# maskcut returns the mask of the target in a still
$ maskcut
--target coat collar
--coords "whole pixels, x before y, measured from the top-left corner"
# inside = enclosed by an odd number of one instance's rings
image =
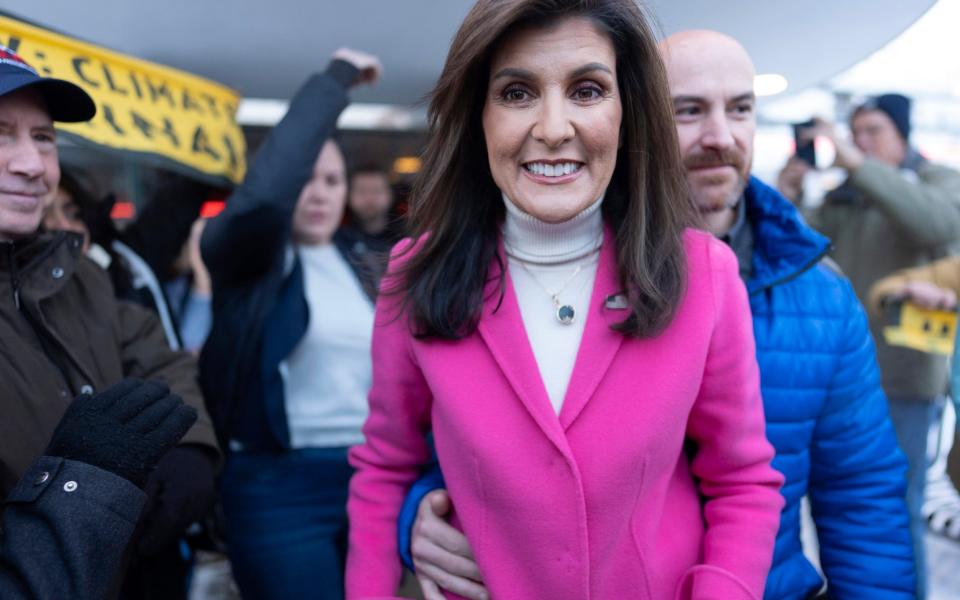
[[[559,418],[564,431],[568,430],[587,404],[604,377],[623,341],[625,335],[611,329],[614,324],[624,321],[630,314],[629,307],[623,303],[619,309],[615,300],[623,291],[619,281],[614,234],[609,227],[605,227],[593,292],[580,346]]]
[[[795,207],[778,192],[752,176],[744,194],[747,211],[747,218],[753,230],[754,246],[750,281],[746,282],[749,293],[753,294],[799,275],[814,265],[829,252],[830,246],[829,240],[806,225]]]
[[[0,271],[5,279],[17,279],[20,295],[23,301],[39,302],[56,294],[70,281],[82,256],[82,235],[65,231],[40,232],[30,239],[15,243],[9,242],[0,243]]]
[[[494,265],[485,291],[485,304],[478,326],[478,332],[520,401],[547,437],[566,455],[570,452],[564,433],[581,413],[604,376],[623,340],[623,335],[610,329],[611,325],[623,320],[630,314],[624,308],[607,308],[618,303],[606,301],[620,292],[616,264],[615,239],[611,230],[606,226],[584,332],[559,418],[551,405],[531,346],[527,337],[513,284],[508,271],[504,276],[502,294],[500,287],[500,269],[507,264],[502,242],[499,249],[500,262]]]

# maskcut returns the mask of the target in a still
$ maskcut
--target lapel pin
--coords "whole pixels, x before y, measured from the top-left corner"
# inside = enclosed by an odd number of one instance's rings
[[[624,294],[621,293],[608,296],[605,300],[605,308],[613,310],[625,310],[629,308],[626,295]]]

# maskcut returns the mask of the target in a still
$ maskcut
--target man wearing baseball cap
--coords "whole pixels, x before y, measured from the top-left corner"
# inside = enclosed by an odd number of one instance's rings
[[[838,135],[832,124],[820,120],[808,135],[828,137],[836,148],[835,165],[848,171],[848,180],[827,195],[820,207],[807,214],[809,223],[833,240],[832,256],[849,278],[861,302],[867,304],[870,287],[881,278],[901,269],[926,264],[949,253],[960,241],[960,172],[928,161],[911,144],[910,99],[900,94],[886,94],[870,98],[853,111],[851,121],[852,141]],[[927,443],[929,428],[941,420],[949,368],[945,357],[888,345],[880,332],[885,323],[875,318],[871,323],[883,387],[888,397],[891,416],[900,445],[908,460],[908,499],[920,587],[919,598],[924,597],[924,522],[921,512],[928,466]],[[777,185],[783,194],[798,204],[801,198],[803,178],[808,168],[794,156],[781,173]]]
[[[154,315],[135,305],[117,301],[107,274],[82,255],[82,238],[73,232],[44,232],[40,226],[43,210],[58,187],[60,175],[54,121],[78,122],[91,119],[97,111],[94,102],[80,87],[62,80],[41,77],[19,56],[0,45],[0,341],[0,498],[7,497],[37,458],[43,455],[49,439],[74,398],[98,393],[126,377],[161,380],[199,412],[199,419],[186,433],[181,444],[163,455],[155,469],[141,483],[149,498],[137,547],[141,557],[175,539],[188,525],[206,513],[214,498],[214,473],[220,457],[196,381],[196,362],[188,355],[169,350],[160,324]],[[77,597],[65,591],[62,597]]]
[[[69,122],[81,122],[91,120],[96,112],[95,103],[83,89],[72,83],[57,79],[40,77],[36,71],[21,58],[5,46],[0,45],[0,96],[5,96],[18,90],[34,90],[44,99],[49,117],[54,121]]]
[[[6,47],[0,46],[0,122],[3,140],[0,179],[0,241],[11,241],[36,235],[45,202],[55,190],[59,181],[59,167],[53,121],[78,122],[91,119],[96,114],[96,107],[92,99],[79,87],[67,81],[40,77],[34,69]]]

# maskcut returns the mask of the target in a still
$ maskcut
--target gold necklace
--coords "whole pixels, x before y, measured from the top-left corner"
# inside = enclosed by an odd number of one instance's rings
[[[583,265],[578,265],[570,276],[558,290],[552,291],[546,288],[524,261],[515,257],[522,267],[530,276],[533,280],[551,299],[555,307],[555,317],[562,325],[569,325],[574,322],[576,315],[575,309],[570,304],[562,304],[560,300],[560,295],[582,270]]]

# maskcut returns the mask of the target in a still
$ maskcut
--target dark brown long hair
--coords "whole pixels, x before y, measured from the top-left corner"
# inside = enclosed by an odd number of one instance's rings
[[[464,20],[453,41],[429,107],[428,141],[419,177],[412,192],[409,216],[409,235],[421,242],[411,246],[393,286],[383,292],[401,294],[416,336],[457,339],[473,332],[481,315],[487,278],[498,277],[502,296],[506,268],[490,269],[500,258],[496,250],[506,207],[490,173],[481,119],[487,88],[491,58],[505,37],[522,27],[546,27],[566,17],[586,17],[610,37],[617,57],[616,69],[622,105],[622,144],[602,208],[604,219],[614,230],[619,278],[633,311],[614,329],[636,337],[654,336],[670,323],[685,287],[686,270],[681,231],[693,221],[694,210],[686,192],[666,75],[651,28],[635,0],[479,0]]]

